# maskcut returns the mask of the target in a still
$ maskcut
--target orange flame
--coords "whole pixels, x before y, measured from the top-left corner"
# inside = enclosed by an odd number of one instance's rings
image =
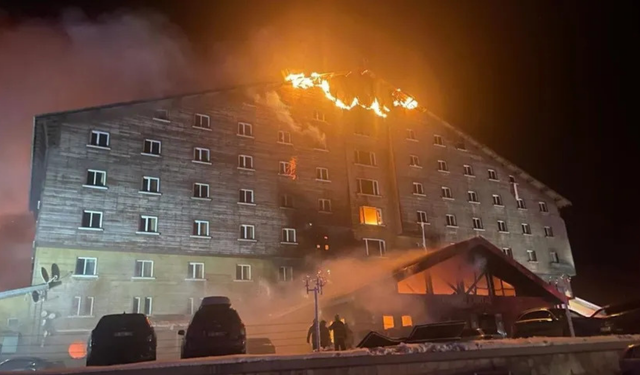
[[[290,74],[285,77],[285,82],[290,82],[294,88],[307,89],[314,87],[320,88],[323,92],[326,98],[334,102],[336,106],[342,109],[349,110],[357,106],[373,111],[377,115],[383,118],[387,118],[387,113],[391,111],[389,108],[381,104],[376,97],[369,106],[359,101],[358,97],[354,98],[350,104],[346,104],[341,100],[337,98],[331,93],[329,81],[325,77],[329,76],[326,74],[321,74],[314,72],[308,77],[303,73]],[[392,94],[394,100],[393,104],[396,108],[399,106],[408,109],[415,109],[418,105],[417,101],[413,98],[401,92],[398,88]]]
[[[290,160],[290,165],[289,174],[293,180],[297,179],[296,171],[297,167],[297,159],[296,157],[292,157]]]

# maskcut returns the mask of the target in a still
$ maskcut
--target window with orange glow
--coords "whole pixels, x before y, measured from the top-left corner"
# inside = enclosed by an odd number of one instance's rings
[[[403,327],[412,326],[412,317],[407,315],[403,315],[402,318],[402,325]]]
[[[496,296],[516,296],[516,292],[514,286],[494,276],[493,277],[493,282]]]
[[[392,316],[386,315],[384,316],[383,317],[383,326],[384,330],[394,328],[395,324],[394,323],[394,317]]]
[[[366,206],[360,206],[360,223],[370,225],[383,225],[382,214],[382,210],[378,208]]]

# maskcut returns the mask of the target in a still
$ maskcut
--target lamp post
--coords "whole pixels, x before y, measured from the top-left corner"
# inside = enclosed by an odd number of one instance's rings
[[[315,345],[318,351],[320,350],[320,345],[321,341],[320,338],[319,315],[319,311],[318,294],[322,294],[323,287],[326,283],[326,277],[322,276],[322,271],[318,271],[314,279],[307,275],[304,281],[306,289],[307,294],[311,292],[314,294],[315,312],[314,328],[316,333],[315,338]]]
[[[567,274],[562,274],[561,276],[554,278],[553,282],[557,290],[563,294],[567,299],[566,305],[564,303],[564,308],[568,324],[571,337],[575,337],[575,332],[569,307],[569,296],[566,295],[568,290],[567,286],[570,282],[570,278]]]

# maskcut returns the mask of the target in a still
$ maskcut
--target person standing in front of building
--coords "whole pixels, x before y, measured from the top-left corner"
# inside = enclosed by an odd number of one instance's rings
[[[346,350],[346,338],[347,334],[345,325],[340,319],[340,315],[335,315],[335,319],[332,323],[329,329],[333,331],[334,338],[334,342],[335,350],[339,351]]]
[[[309,344],[311,338],[311,343],[313,348],[313,352],[318,350],[316,336],[316,330],[317,320],[314,319],[313,323],[310,327],[308,331],[307,338],[307,343]]]
[[[327,322],[323,319],[320,323],[320,339],[321,347],[322,349],[326,349],[330,347],[331,343],[330,332],[328,327],[327,326]]]

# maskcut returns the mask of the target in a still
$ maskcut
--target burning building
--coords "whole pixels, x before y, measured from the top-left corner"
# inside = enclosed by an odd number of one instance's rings
[[[230,295],[247,320],[257,319],[255,305],[282,295],[305,293],[296,280],[321,259],[365,258],[369,262],[397,257],[410,249],[435,249],[481,235],[531,273],[547,281],[575,273],[566,227],[559,211],[570,202],[497,154],[426,110],[413,98],[367,72],[320,75],[288,75],[285,83],[249,86],[146,101],[124,103],[36,116],[34,123],[33,162],[30,203],[37,220],[34,248],[34,270],[58,264],[61,284],[50,291],[42,306],[58,315],[53,324],[57,332],[89,331],[103,314],[126,311],[142,312],[157,320],[191,315],[204,295]],[[40,273],[34,272],[33,283],[42,283]]]

